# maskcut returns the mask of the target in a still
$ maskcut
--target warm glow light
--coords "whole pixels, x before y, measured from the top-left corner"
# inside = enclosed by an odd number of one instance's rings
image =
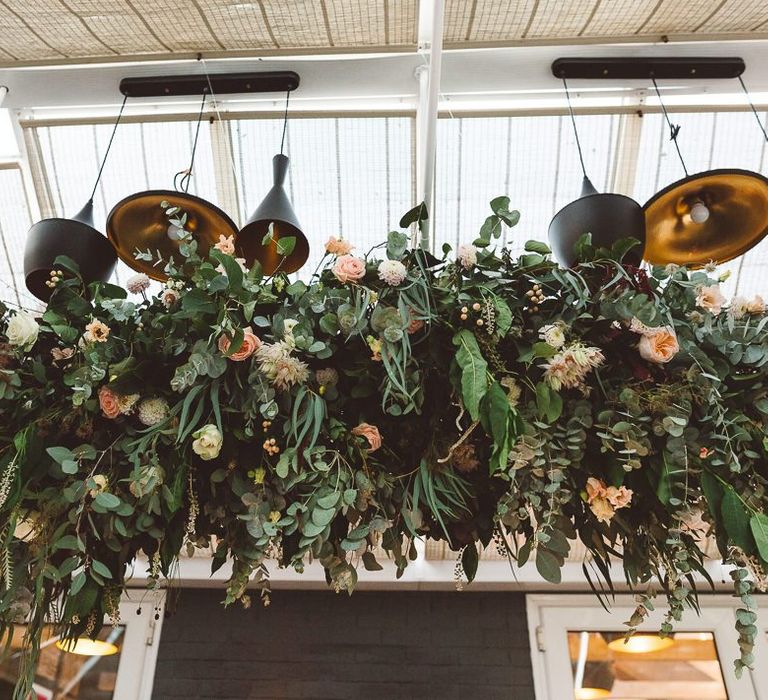
[[[92,640],[88,638],[79,638],[73,641],[66,641],[60,640],[56,642],[56,647],[61,650],[70,653],[87,656],[107,656],[115,654],[119,651],[117,646],[109,642],[98,640]]]
[[[585,688],[576,689],[574,696],[575,700],[593,700],[610,697],[611,691],[606,689],[585,687]]]
[[[640,654],[660,651],[674,645],[674,640],[670,638],[665,638],[655,635],[635,635],[625,642],[625,638],[621,637],[610,642],[608,646],[611,650],[619,652]]]

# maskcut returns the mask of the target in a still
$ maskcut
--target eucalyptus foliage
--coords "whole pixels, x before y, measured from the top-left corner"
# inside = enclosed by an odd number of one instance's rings
[[[659,592],[668,600],[665,635],[687,607],[697,608],[696,583],[708,580],[703,547],[714,539],[723,561],[732,565],[741,653],[737,668],[750,665],[756,628],[752,592],[768,564],[768,496],[766,490],[768,319],[761,308],[732,312],[701,303],[701,291],[718,285],[711,272],[670,268],[638,269],[621,261],[636,242],[623,240],[611,250],[593,248],[587,235],[579,244],[580,264],[567,271],[551,260],[546,245],[531,240],[518,258],[497,242],[520,217],[503,197],[495,199],[473,247],[454,253],[446,245],[440,257],[409,247],[409,235],[397,231],[366,255],[360,279],[340,282],[332,255],[308,283],[243,268],[233,256],[216,249],[204,260],[190,231],[182,237],[183,264],[167,266],[171,281],[161,295],[143,299],[109,283],[85,286],[74,263],[60,257],[53,295],[34,332],[18,340],[16,310],[0,308],[0,401],[0,632],[8,636],[16,624],[26,623],[26,662],[18,697],[27,697],[44,623],[68,638],[97,633],[104,615],[117,619],[117,604],[136,566],[148,566],[150,585],[162,585],[185,549],[214,547],[213,570],[232,562],[225,602],[250,602],[249,587],[269,601],[269,565],[302,569],[310,559],[321,562],[334,589],[352,592],[360,569],[379,570],[381,557],[391,558],[400,576],[415,555],[415,538],[444,539],[457,554],[459,571],[473,579],[482,547],[494,546],[519,567],[531,559],[544,579],[557,583],[574,539],[585,544],[584,573],[603,601],[612,597],[611,564],[619,561],[639,603],[629,630],[641,623]],[[675,340],[675,351],[659,362],[639,354],[638,344],[662,329]],[[579,381],[563,385],[550,375],[568,347],[580,365]],[[264,347],[281,348],[291,357],[293,375],[283,381],[262,353]],[[401,261],[406,277],[393,286],[378,275],[381,259]],[[401,226],[424,223],[423,205],[404,217]],[[109,329],[104,340],[85,329],[96,320]],[[248,342],[265,345],[241,362]],[[186,218],[170,210],[174,225],[183,230]],[[290,255],[292,242],[283,240],[280,253]],[[152,250],[136,254],[153,261]]]

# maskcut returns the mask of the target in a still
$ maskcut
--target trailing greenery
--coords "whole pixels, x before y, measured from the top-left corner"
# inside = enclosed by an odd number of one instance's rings
[[[697,608],[696,583],[708,579],[703,548],[713,538],[725,563],[732,565],[741,653],[737,668],[750,665],[755,635],[753,589],[763,587],[768,559],[768,496],[766,492],[768,319],[761,299],[723,301],[714,270],[639,269],[621,261],[636,241],[621,241],[610,250],[593,248],[588,235],[579,242],[579,264],[567,271],[552,261],[545,244],[529,241],[520,257],[494,245],[519,216],[501,196],[473,244],[437,256],[409,246],[409,235],[398,231],[363,257],[350,254],[351,241],[329,239],[324,264],[310,282],[292,281],[280,272],[268,278],[236,257],[236,242],[225,238],[202,260],[182,212],[168,209],[169,221],[182,232],[179,262],[155,260],[150,250],[136,255],[167,269],[171,278],[160,293],[147,298],[148,279],[138,275],[123,289],[106,283],[85,286],[74,263],[61,257],[50,281],[54,294],[39,319],[21,310],[0,309],[0,634],[26,622],[26,666],[17,697],[27,697],[43,625],[51,621],[66,638],[96,633],[105,614],[117,621],[119,599],[138,561],[146,561],[151,586],[171,575],[182,550],[214,547],[213,570],[233,562],[225,600],[250,603],[249,586],[269,600],[269,562],[301,571],[310,559],[322,563],[331,587],[352,592],[360,569],[380,569],[379,557],[391,557],[400,575],[415,556],[415,538],[445,539],[458,555],[457,571],[471,580],[478,566],[478,548],[493,545],[519,566],[532,559],[543,578],[555,583],[576,537],[588,548],[583,570],[601,600],[611,598],[611,563],[620,562],[639,602],[629,630],[642,622],[660,592],[669,604],[662,632],[668,635],[686,607]],[[401,225],[423,224],[427,212],[422,205],[405,216]],[[278,252],[289,255],[295,241],[283,239]]]

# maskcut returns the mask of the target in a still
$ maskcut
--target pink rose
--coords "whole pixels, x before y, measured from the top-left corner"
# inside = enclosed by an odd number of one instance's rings
[[[365,263],[362,259],[346,254],[337,258],[332,270],[333,273],[339,281],[343,283],[352,282],[356,282],[362,279],[365,275],[366,270]]]
[[[337,256],[348,255],[354,247],[349,241],[336,238],[331,236],[325,244],[325,249],[328,254]]]
[[[615,514],[615,510],[606,498],[597,498],[588,505],[599,522],[609,523]]]
[[[380,448],[382,444],[382,438],[377,427],[367,423],[361,423],[350,432],[357,436],[363,437],[369,442],[369,452],[372,452]]]
[[[670,327],[660,327],[662,328],[652,329],[643,334],[637,347],[642,358],[650,362],[660,364],[669,362],[679,351],[679,344],[674,330]]]
[[[110,389],[106,386],[102,386],[99,390],[98,394],[99,402],[102,411],[107,418],[113,419],[120,415],[121,411],[119,397]]]
[[[229,356],[229,359],[233,361],[243,361],[247,359],[262,345],[262,341],[256,336],[250,328],[243,328],[244,336],[242,345],[238,351]],[[218,348],[222,354],[226,354],[231,346],[231,340],[226,334],[222,334],[218,340]]]

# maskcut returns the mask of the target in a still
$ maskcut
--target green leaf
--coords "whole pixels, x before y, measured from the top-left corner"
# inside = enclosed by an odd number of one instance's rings
[[[369,551],[365,551],[361,557],[365,569],[368,571],[378,571],[383,570],[382,565],[378,563],[373,552]]]
[[[456,353],[456,361],[462,371],[461,377],[462,399],[467,410],[473,420],[479,420],[479,407],[480,401],[488,390],[487,363],[483,357],[474,335],[468,329],[461,329],[453,338],[453,343],[458,349]]]
[[[108,567],[104,564],[98,560],[94,559],[91,562],[91,566],[94,571],[101,576],[108,579],[112,579],[112,574]]]
[[[540,545],[536,550],[536,566],[539,573],[545,580],[551,583],[560,584],[562,576],[561,571],[561,560],[550,550]]]
[[[409,228],[412,224],[417,223],[421,229],[422,222],[428,220],[428,211],[425,203],[423,202],[414,207],[401,217],[399,224],[401,228]]]
[[[388,234],[388,238],[386,248],[387,257],[392,260],[401,260],[405,253],[408,247],[410,238],[407,234],[397,231],[392,231]]]
[[[760,512],[754,514],[750,520],[750,527],[755,540],[760,557],[764,562],[768,563],[768,516],[764,513]]]
[[[475,578],[478,566],[478,552],[476,543],[472,543],[463,548],[461,559],[463,569],[468,582],[472,582]]]
[[[121,502],[119,498],[113,494],[106,492],[99,492],[94,499],[94,503],[107,510],[111,510],[117,508]]]
[[[276,249],[279,255],[284,256],[288,256],[294,251],[297,239],[295,236],[280,237],[276,242]]]
[[[528,240],[525,244],[524,249],[528,252],[537,253],[543,255],[551,254],[551,249],[544,243],[539,241],[533,240]]]
[[[750,553],[754,550],[753,541],[750,531],[750,521],[749,516],[743,504],[738,496],[732,488],[728,488],[725,492],[722,500],[721,509],[724,524],[727,533],[731,541],[746,552]]]
[[[710,514],[718,525],[722,523],[721,506],[724,493],[723,487],[716,477],[708,471],[704,471],[701,475],[701,484]]]

